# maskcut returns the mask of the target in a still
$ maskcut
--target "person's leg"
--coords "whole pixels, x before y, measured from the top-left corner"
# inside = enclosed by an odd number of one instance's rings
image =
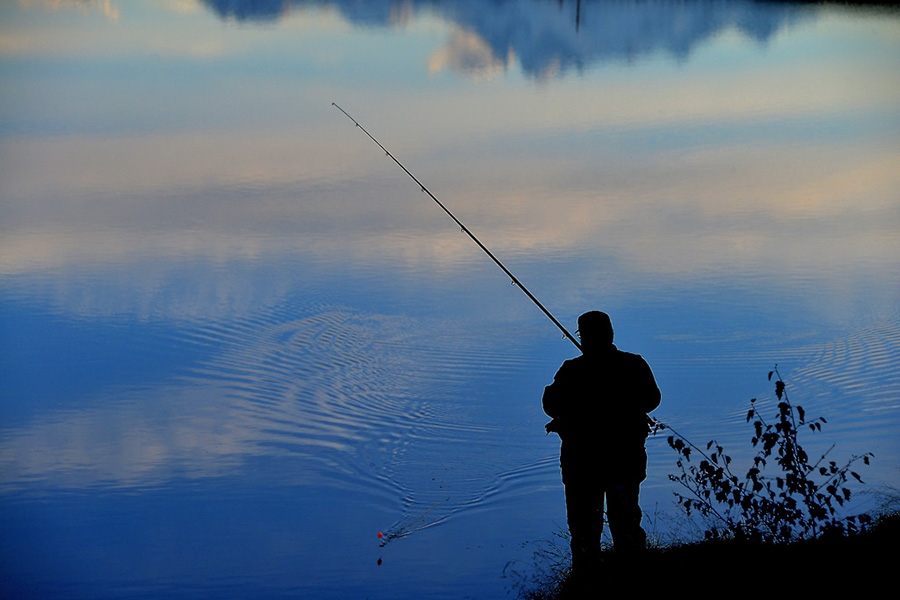
[[[634,484],[617,484],[607,486],[606,493],[607,517],[616,552],[629,552],[643,550],[646,546],[646,534],[640,525],[642,518],[642,512],[639,505],[639,495],[640,483]]]
[[[565,486],[567,516],[571,545],[573,574],[580,575],[593,573],[599,565],[600,545],[600,538],[602,530],[602,491],[595,482],[569,481]]]

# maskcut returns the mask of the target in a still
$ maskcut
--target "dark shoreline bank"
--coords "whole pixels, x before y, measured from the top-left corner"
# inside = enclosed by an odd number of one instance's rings
[[[568,572],[559,573],[559,579],[522,592],[518,597],[528,600],[564,600],[590,598],[617,590],[656,589],[707,595],[734,594],[743,591],[750,594],[805,594],[878,591],[891,588],[894,582],[895,546],[900,536],[900,512],[878,518],[869,530],[856,535],[818,538],[785,544],[762,544],[723,540],[716,540],[651,549],[638,558],[618,557],[612,552],[605,553],[597,577],[592,581],[580,584],[569,579]]]

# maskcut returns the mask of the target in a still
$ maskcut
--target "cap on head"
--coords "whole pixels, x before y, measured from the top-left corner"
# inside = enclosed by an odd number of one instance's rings
[[[599,311],[590,311],[581,315],[578,319],[578,330],[583,344],[587,343],[593,345],[612,344],[614,334],[610,318],[606,313]]]

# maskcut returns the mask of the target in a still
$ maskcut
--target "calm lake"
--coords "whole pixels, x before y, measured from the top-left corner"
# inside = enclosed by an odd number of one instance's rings
[[[21,0],[0,3],[0,596],[22,598],[505,598],[545,565],[548,549],[565,549],[565,504],[558,466],[559,439],[544,434],[540,394],[575,347],[418,186],[336,108],[341,105],[421,180],[572,331],[579,313],[598,308],[611,315],[619,348],[644,355],[664,393],[658,416],[700,445],[715,437],[741,462],[749,456],[748,399],[775,410],[768,372],[777,363],[793,401],[829,423],[805,438],[812,452],[843,463],[853,454],[876,454],[854,489],[854,510],[878,510],[881,493],[900,484],[900,10],[873,7],[732,1],[410,0]],[[660,435],[647,440],[651,469],[641,491],[648,532],[661,540],[693,534],[673,502],[675,454]]]

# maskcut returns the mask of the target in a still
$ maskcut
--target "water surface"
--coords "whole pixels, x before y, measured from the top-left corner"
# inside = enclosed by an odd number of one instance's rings
[[[900,375],[900,19],[891,10],[741,2],[115,2],[25,2],[0,4],[0,527],[4,593],[29,597],[130,597],[499,598],[534,568],[533,552],[565,527],[564,498],[557,465],[558,438],[543,435],[542,388],[575,349],[439,208],[330,103],[343,105],[442,199],[569,328],[586,309],[611,313],[619,347],[644,354],[664,393],[658,416],[699,443],[715,436],[738,457],[747,456],[750,433],[744,421],[749,397],[772,403],[766,374],[777,362],[793,399],[829,424],[808,443],[839,458],[870,451],[877,455],[857,490],[858,508],[878,507],[869,490],[900,485]],[[642,499],[651,532],[664,538],[681,526],[672,499],[674,454],[654,437]]]

